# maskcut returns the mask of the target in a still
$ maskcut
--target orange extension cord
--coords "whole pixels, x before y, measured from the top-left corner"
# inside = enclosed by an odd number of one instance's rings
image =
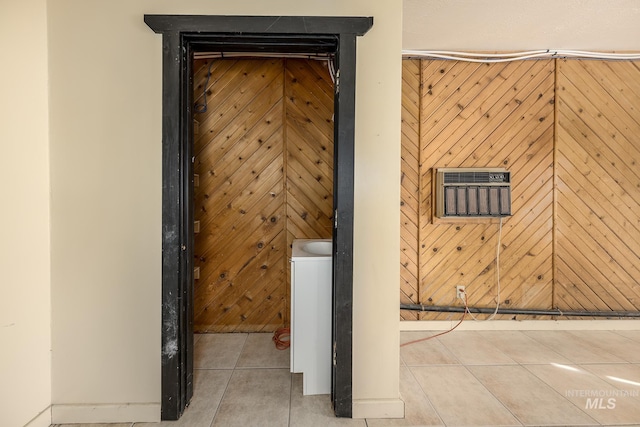
[[[463,315],[459,322],[452,328],[446,331],[427,337],[408,342],[400,345],[402,347],[431,339],[451,332],[457,328],[465,319],[466,314],[471,312],[469,310],[467,300],[467,295],[464,291],[465,312],[464,310]]]
[[[278,350],[284,350],[290,348],[290,328],[285,327],[275,330],[272,340],[274,341],[275,345]]]

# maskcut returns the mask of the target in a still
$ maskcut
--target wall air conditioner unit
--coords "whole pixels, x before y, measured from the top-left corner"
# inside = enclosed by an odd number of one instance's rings
[[[435,192],[435,215],[440,218],[481,217],[502,217],[511,215],[511,187],[510,172],[501,168],[436,168],[435,173]]]

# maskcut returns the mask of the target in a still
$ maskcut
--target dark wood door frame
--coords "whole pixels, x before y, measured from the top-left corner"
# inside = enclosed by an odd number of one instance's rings
[[[336,417],[352,417],[352,350],[353,252],[354,162],[356,38],[363,35],[374,25],[372,17],[237,16],[165,15],[145,15],[144,21],[152,30],[163,35],[162,204],[162,420],[174,420],[179,418],[192,397],[193,390],[193,198],[191,60],[193,51],[298,53],[321,52],[334,54],[337,73],[334,102],[334,171],[333,288],[333,360],[332,397]]]

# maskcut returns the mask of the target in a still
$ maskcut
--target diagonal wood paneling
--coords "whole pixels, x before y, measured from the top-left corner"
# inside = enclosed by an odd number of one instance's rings
[[[470,305],[493,307],[497,289],[495,263],[499,224],[497,220],[467,221],[461,222],[431,221],[432,188],[431,175],[434,167],[505,167],[512,172],[512,216],[504,221],[500,264],[501,288],[500,302],[502,306],[526,308],[551,308],[552,266],[554,96],[554,61],[525,61],[495,64],[482,64],[451,61],[422,60],[421,65],[421,86],[419,164],[419,244],[418,283],[420,304],[459,305],[454,290],[456,285],[466,285]],[[460,315],[423,313],[421,319],[442,319]],[[403,144],[409,140],[404,133],[407,126],[403,126]]]
[[[296,60],[287,60],[285,90],[286,102],[285,106],[287,187],[287,209],[288,231],[291,236],[297,238],[331,238],[332,233],[333,151],[333,86],[325,62]]]
[[[199,177],[199,184],[195,189],[196,220],[201,228],[195,240],[196,263],[200,273],[195,289],[194,329],[199,332],[241,332],[271,331],[288,323],[290,246],[294,238],[331,238],[333,163],[333,85],[324,62],[300,60],[244,60],[195,61],[194,96],[197,105],[204,102],[203,89],[210,71],[207,93],[208,103],[206,112],[195,115],[197,130],[194,143],[196,159],[194,168]]]
[[[284,146],[283,139],[283,68],[280,60],[224,60],[213,63],[208,88],[208,110],[195,116],[199,124],[199,135],[194,142],[196,161],[195,168],[200,177],[200,185],[195,190],[195,219],[200,222],[201,231],[195,237],[195,252],[200,268],[200,278],[195,289],[194,329],[199,332],[215,331],[219,332],[272,330],[283,324],[285,313],[285,277],[286,242],[284,202],[285,198],[282,174]],[[198,82],[194,88],[196,102],[201,102],[202,86],[206,80],[209,64],[205,62],[195,72],[194,81]]]
[[[433,167],[503,166],[511,170],[513,181],[513,216],[504,221],[501,260],[501,304],[514,307],[589,310],[639,310],[640,299],[640,170],[637,166],[640,150],[640,63],[631,61],[524,61],[492,65],[447,61],[422,60],[418,74],[413,67],[417,61],[405,61],[403,83],[402,256],[403,264],[401,298],[407,299],[407,283],[417,286],[420,304],[457,305],[453,291],[456,284],[466,285],[472,306],[494,306],[496,289],[495,252],[497,222],[448,222],[431,218],[431,175]],[[405,255],[413,243],[410,238],[418,238],[417,284],[408,271],[416,271]],[[411,206],[412,173],[418,164],[418,209]],[[421,314],[426,319],[456,317],[444,314]],[[415,135],[419,135],[419,153],[415,154]],[[413,123],[418,108],[419,125]]]
[[[421,60],[404,60],[403,64],[402,103],[402,111],[401,184],[401,201],[400,205],[401,221],[401,238],[400,269],[401,273],[400,303],[418,303],[419,295],[418,289],[419,275],[419,231],[420,209],[419,197],[420,131],[420,112],[421,92],[420,88]],[[418,313],[407,311],[401,311],[401,320],[418,320]]]
[[[638,62],[559,60],[557,84],[558,101],[557,158],[557,188],[556,261],[557,269],[555,301],[559,309],[640,310],[640,167],[640,66]]]

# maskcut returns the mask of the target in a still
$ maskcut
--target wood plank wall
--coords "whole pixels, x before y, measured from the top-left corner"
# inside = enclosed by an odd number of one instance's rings
[[[420,198],[420,169],[420,129],[422,85],[421,80],[421,60],[404,60],[402,77],[401,146],[401,216],[400,299],[400,303],[417,303],[421,302],[419,293],[420,271],[419,263],[420,245],[420,224],[426,220],[422,215],[425,211],[425,207]],[[420,313],[408,311],[401,311],[401,319],[408,320],[418,320]]]
[[[640,171],[636,163],[640,155],[640,70],[639,63],[567,60],[543,60],[490,64],[429,60],[404,60],[403,65],[401,215],[401,302],[435,305],[462,305],[455,297],[455,285],[466,285],[470,306],[495,307],[497,288],[495,264],[498,225],[495,220],[448,222],[431,218],[431,172],[436,167],[504,167],[512,171],[512,215],[503,222],[500,260],[500,303],[503,307],[578,310],[636,310],[640,309]],[[459,314],[402,312],[402,320],[460,318]]]
[[[196,104],[204,103],[203,90],[208,78],[207,92],[208,104],[206,113],[195,114],[195,172],[198,176],[198,185],[195,189],[195,217],[200,229],[195,238],[196,265],[200,274],[195,286],[194,331],[199,332],[244,332],[273,331],[289,322],[289,260],[292,240],[296,238],[331,238],[333,147],[333,85],[324,62],[300,60],[266,59],[220,60],[197,60],[194,66],[194,96]]]
[[[640,63],[595,61],[559,60],[558,65],[557,91],[558,95],[557,161],[556,281],[555,302],[559,309],[586,310],[639,310],[640,301]]]

